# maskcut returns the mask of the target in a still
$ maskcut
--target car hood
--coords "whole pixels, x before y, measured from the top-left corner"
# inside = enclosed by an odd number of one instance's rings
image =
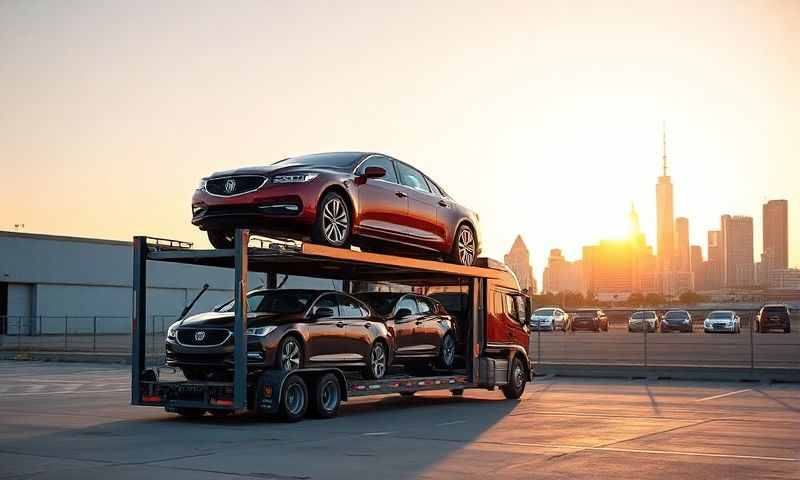
[[[310,172],[333,171],[342,171],[327,167],[323,167],[307,165],[298,165],[275,165],[253,166],[242,167],[234,169],[215,172],[206,178],[212,178],[239,175],[271,175],[295,172]]]
[[[198,328],[207,327],[219,327],[233,329],[235,316],[234,312],[209,312],[192,316],[185,319],[181,326]],[[248,328],[260,327],[274,325],[280,325],[297,321],[298,315],[272,314],[253,312],[248,313]]]

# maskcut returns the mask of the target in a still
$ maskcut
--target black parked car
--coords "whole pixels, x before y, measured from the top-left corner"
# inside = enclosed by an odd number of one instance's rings
[[[791,315],[787,306],[782,304],[770,304],[762,307],[756,317],[756,328],[759,333],[766,333],[773,329],[779,329],[786,333],[791,333]]]
[[[570,330],[573,332],[581,330],[598,332],[603,331],[608,331],[609,324],[607,315],[600,309],[582,309],[570,313],[571,322],[570,323]]]
[[[682,310],[671,310],[665,313],[660,323],[660,332],[665,333],[671,331],[676,331],[689,333],[693,333],[692,319],[691,315],[688,311]]]
[[[448,369],[453,368],[455,361],[457,336],[454,319],[439,302],[431,298],[411,293],[373,292],[355,293],[357,298],[370,305],[374,311],[385,318],[388,329],[394,334],[395,342],[393,358],[413,373],[429,369],[431,361],[435,361],[437,368]]]

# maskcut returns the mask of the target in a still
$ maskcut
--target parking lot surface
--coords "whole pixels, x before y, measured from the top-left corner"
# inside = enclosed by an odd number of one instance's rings
[[[623,380],[546,378],[529,385],[521,402],[503,400],[500,392],[468,391],[462,399],[446,393],[426,393],[410,399],[393,396],[357,399],[344,405],[338,418],[286,424],[262,420],[252,415],[184,420],[157,408],[129,406],[129,373],[125,366],[0,361],[0,478],[81,478],[259,479],[550,478],[660,478],[800,478],[800,385]]]

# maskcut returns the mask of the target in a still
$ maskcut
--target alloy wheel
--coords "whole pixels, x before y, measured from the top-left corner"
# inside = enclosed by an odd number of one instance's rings
[[[297,341],[292,338],[290,338],[285,341],[281,350],[281,354],[280,363],[282,368],[287,371],[295,370],[300,367],[300,356],[301,352]]]
[[[455,342],[452,336],[448,334],[444,338],[442,348],[442,359],[444,364],[448,366],[452,366],[454,362],[455,352]]]
[[[379,379],[383,377],[386,371],[386,356],[383,345],[383,344],[377,342],[370,353],[370,360],[373,377]]]
[[[323,207],[322,227],[323,233],[327,242],[334,245],[342,245],[346,241],[349,225],[349,221],[347,208],[341,198],[333,196]]]
[[[475,238],[470,228],[466,227],[460,230],[457,242],[457,252],[459,260],[463,265],[472,265],[475,257]]]

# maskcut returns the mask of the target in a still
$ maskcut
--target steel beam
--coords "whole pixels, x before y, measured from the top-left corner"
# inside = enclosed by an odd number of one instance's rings
[[[141,375],[145,368],[146,314],[147,280],[146,276],[147,258],[148,249],[146,236],[135,236],[133,242],[133,302],[132,325],[131,370],[131,405],[141,405]]]
[[[234,409],[243,410],[247,408],[247,338],[246,334],[247,326],[248,259],[249,229],[235,229],[235,284],[234,291],[235,314],[234,335]]]

